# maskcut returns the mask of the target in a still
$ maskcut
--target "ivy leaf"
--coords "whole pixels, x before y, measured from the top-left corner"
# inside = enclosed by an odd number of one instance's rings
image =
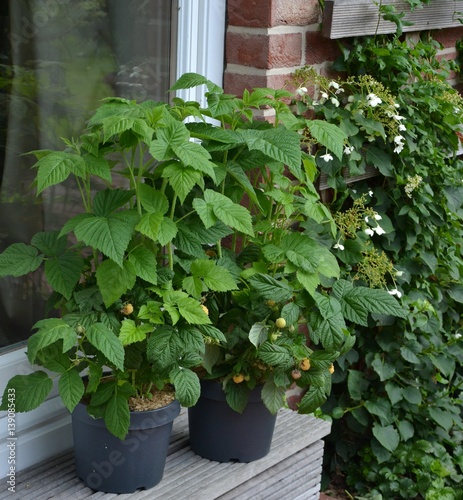
[[[106,326],[102,323],[95,323],[90,326],[86,333],[86,336],[89,342],[95,347],[113,364],[120,370],[124,370],[124,348],[119,338]]]
[[[38,269],[43,260],[44,256],[39,254],[35,247],[21,243],[14,243],[5,249],[5,251],[0,254],[0,277],[11,276],[17,277],[25,275]]]
[[[200,383],[198,375],[191,370],[180,367],[177,367],[170,371],[169,376],[170,379],[175,388],[175,394],[177,399],[183,407],[190,407],[196,404],[199,398],[201,390]]]
[[[11,394],[10,389],[14,389],[15,399],[15,412],[28,412],[40,406],[46,399],[53,387],[53,382],[44,371],[37,371],[27,375],[16,375],[10,379],[4,391],[0,410],[8,411],[8,395]]]
[[[365,391],[369,388],[369,382],[364,378],[364,374],[362,372],[355,370],[348,370],[348,388],[350,397],[354,400],[359,401],[363,399]]]
[[[381,445],[389,451],[392,452],[396,449],[400,442],[400,436],[398,432],[392,425],[382,426],[374,422],[372,430],[374,437],[378,440]]]
[[[107,404],[104,419],[107,429],[115,436],[122,440],[124,439],[128,431],[130,423],[130,413],[127,398],[120,394],[116,394],[110,398]]]
[[[81,377],[75,370],[71,369],[61,374],[58,384],[59,393],[62,400],[69,412],[73,411],[75,407],[80,401],[85,391],[85,387]]]

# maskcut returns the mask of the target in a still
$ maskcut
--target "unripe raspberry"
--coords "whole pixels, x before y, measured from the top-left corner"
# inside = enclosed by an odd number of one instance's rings
[[[238,374],[233,375],[233,381],[237,384],[238,384],[243,382],[245,378],[243,374],[240,373]]]
[[[311,361],[307,358],[303,358],[305,359],[301,360],[299,365],[302,370],[305,371],[309,370],[311,365],[310,362]]]
[[[333,374],[335,370],[334,366],[332,363],[331,366],[330,365],[329,370],[330,374]]]
[[[280,317],[275,322],[276,327],[280,329],[284,328],[286,325],[286,320],[284,318]]]
[[[301,373],[298,369],[294,369],[291,373],[292,378],[295,380],[299,379],[300,377],[301,379]]]
[[[128,303],[124,305],[121,310],[121,313],[125,315],[130,315],[133,311],[134,309],[132,304]]]

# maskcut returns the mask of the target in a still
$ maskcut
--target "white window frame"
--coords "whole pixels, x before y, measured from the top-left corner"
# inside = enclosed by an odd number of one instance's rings
[[[201,74],[222,87],[223,80],[226,0],[177,0],[172,25],[178,24],[174,40],[176,57],[173,81],[188,71]],[[15,415],[15,444],[16,472],[68,450],[72,447],[72,437],[69,414],[60,401],[55,388],[48,400],[35,411]],[[32,370],[27,360],[25,347],[21,347],[0,355],[0,396],[7,382],[13,375],[30,373]],[[7,461],[10,456],[8,445],[8,412],[0,412],[0,478],[6,477],[10,466]],[[195,88],[178,92],[178,96],[185,100],[202,100],[202,89]]]

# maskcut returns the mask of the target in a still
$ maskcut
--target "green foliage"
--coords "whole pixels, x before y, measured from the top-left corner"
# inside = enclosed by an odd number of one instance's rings
[[[385,290],[375,290],[372,300],[360,285],[337,280],[340,268],[331,250],[337,230],[330,212],[322,205],[313,183],[315,158],[300,149],[306,138],[299,131],[311,131],[312,140],[340,159],[347,133],[336,125],[294,116],[286,102],[291,94],[286,90],[258,89],[239,98],[223,94],[222,89],[198,74],[186,74],[174,85],[173,90],[206,85],[207,108],[175,98],[172,105],[152,102],[139,103],[117,98],[107,99],[95,112],[84,135],[66,143],[66,150],[36,152],[37,186],[38,194],[73,176],[82,196],[82,211],[67,221],[59,233],[35,235],[30,245],[14,244],[0,255],[0,276],[27,274],[44,264],[46,278],[53,291],[49,302],[62,316],[39,321],[27,347],[30,362],[56,372],[60,396],[70,412],[83,397],[91,415],[103,418],[109,431],[123,439],[129,425],[129,400],[133,397],[151,398],[152,387],[175,386],[177,399],[186,407],[195,404],[200,391],[199,375],[222,380],[230,406],[239,412],[245,408],[250,390],[262,382],[264,402],[273,413],[285,404],[284,395],[301,363],[309,363],[297,383],[302,392],[299,410],[310,414],[324,402],[331,389],[332,362],[352,347],[351,323],[375,313],[403,316],[402,308]],[[11,379],[9,386],[25,392],[17,411],[29,411],[42,402],[52,380],[40,373]],[[275,124],[253,118],[255,110],[273,106],[277,117]],[[88,379],[84,385],[80,375],[88,368]],[[377,133],[372,120],[369,127]]]
[[[461,278],[463,270],[462,235],[463,165],[456,152],[462,127],[463,100],[445,81],[455,65],[437,56],[438,42],[424,36],[414,43],[396,36],[355,39],[351,46],[342,46],[343,54],[334,67],[350,75],[346,82],[334,82],[346,93],[336,94],[337,87],[321,79],[328,97],[322,105],[306,100],[318,117],[337,124],[348,133],[348,149],[338,166],[336,159],[320,163],[334,194],[330,210],[342,214],[351,209],[363,193],[363,203],[370,200],[380,218],[373,222],[371,214],[365,231],[365,219],[352,217],[348,220],[355,229],[350,233],[345,231],[340,242],[346,250],[340,252],[341,278],[354,277],[362,283],[375,273],[377,263],[387,270],[384,280],[390,292],[402,298],[403,306],[411,312],[406,316],[384,317],[382,311],[367,319],[358,311],[355,348],[339,358],[330,399],[322,409],[333,416],[333,427],[327,451],[332,467],[346,475],[349,486],[362,498],[459,498],[463,480],[461,457],[463,420],[461,416],[462,358],[462,315]],[[383,116],[384,132],[367,121],[392,95],[398,105],[388,120]],[[347,176],[361,174],[367,164],[376,166],[381,176],[349,186],[340,166],[347,167]],[[376,258],[359,274],[355,262],[358,252],[368,252]],[[370,92],[381,100],[371,109],[364,109],[364,98]],[[363,109],[362,120],[357,115],[358,109]],[[392,267],[385,265],[385,257],[392,263]],[[380,85],[368,84],[374,78]],[[385,231],[376,231],[376,223]],[[351,320],[354,312],[345,315]],[[365,238],[366,230],[372,238]]]

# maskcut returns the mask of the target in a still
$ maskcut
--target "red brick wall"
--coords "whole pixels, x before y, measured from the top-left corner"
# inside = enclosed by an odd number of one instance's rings
[[[321,21],[321,12],[318,0],[227,0],[228,21],[226,39],[226,64],[224,78],[224,88],[227,93],[241,95],[245,88],[264,87],[281,88],[294,70],[305,65],[311,65],[323,74],[329,73],[331,64],[340,53],[336,41],[323,38],[320,31]],[[463,37],[463,27],[440,30],[435,33],[435,38],[445,46],[441,56],[452,59],[456,57],[455,41]]]

